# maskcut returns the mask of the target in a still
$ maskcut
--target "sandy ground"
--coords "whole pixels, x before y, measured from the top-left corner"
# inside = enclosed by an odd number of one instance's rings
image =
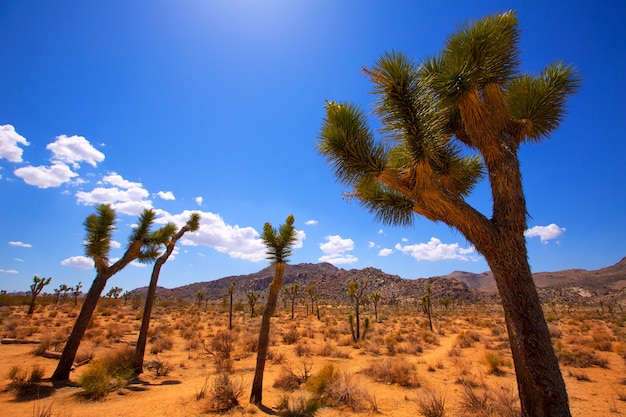
[[[312,316],[306,317],[303,307],[293,322],[286,310],[272,321],[272,353],[283,357],[281,363],[267,362],[264,383],[263,403],[270,408],[277,406],[285,395],[295,398],[309,395],[304,385],[293,393],[272,386],[287,366],[296,372],[308,365],[310,374],[315,375],[327,362],[351,374],[355,385],[368,398],[357,411],[342,406],[322,408],[316,415],[324,417],[353,415],[420,416],[418,400],[433,392],[445,399],[447,416],[467,415],[463,408],[464,389],[459,379],[474,382],[477,392],[501,393],[515,399],[516,383],[508,349],[497,346],[506,338],[503,325],[497,309],[478,313],[465,311],[450,311],[435,322],[439,334],[432,343],[410,341],[409,334],[424,334],[423,317],[416,311],[406,314],[388,310],[380,323],[373,324],[366,341],[357,346],[352,345],[343,311],[327,309],[320,322]],[[20,397],[4,388],[0,395],[0,416],[81,416],[96,417],[129,416],[167,416],[178,417],[213,415],[208,410],[208,396],[197,400],[198,393],[215,378],[215,357],[204,349],[210,339],[227,324],[227,314],[215,310],[211,312],[160,311],[153,320],[153,327],[176,329],[169,334],[174,346],[156,355],[147,351],[146,361],[157,359],[173,366],[169,375],[158,377],[151,371],[146,371],[126,387],[117,389],[99,401],[86,400],[81,396],[82,388],[75,386],[54,387],[48,382],[42,382],[37,393]],[[555,342],[569,346],[585,340],[594,340],[594,333],[609,334],[611,349],[597,353],[608,362],[608,367],[577,368],[562,366],[573,416],[588,417],[626,413],[626,375],[624,319],[609,328],[605,322],[616,318],[600,318],[578,322],[563,314],[556,324],[562,333]],[[248,402],[257,354],[245,349],[246,342],[254,339],[260,318],[251,319],[248,313],[238,312],[235,318],[236,347],[234,351],[233,380],[243,383],[243,392],[236,407],[226,415],[263,415],[268,414]],[[83,342],[81,349],[93,351],[96,359],[106,351],[136,340],[140,323],[131,307],[115,306],[115,314],[100,307],[96,315],[97,328],[106,329],[113,325],[127,329],[120,338],[106,338],[106,332],[90,331],[94,334]],[[24,316],[22,307],[2,310],[2,326],[6,327],[17,317],[22,328],[30,328],[28,338],[38,338],[44,335],[67,332],[76,314],[69,306],[54,315],[49,312],[58,307],[45,306],[31,318]],[[1,344],[0,349],[0,387],[5,388],[9,386],[8,372],[15,365],[27,370],[42,365],[48,378],[54,370],[58,361],[33,355],[34,345]],[[363,370],[385,360],[397,360],[415,365],[419,387],[406,388],[393,384],[376,381]],[[485,352],[495,352],[502,360],[501,373],[493,375],[485,361]],[[471,347],[459,348],[459,334],[470,331],[479,339]],[[190,349],[189,338],[182,333],[190,326],[198,326],[197,337],[201,342]],[[295,328],[300,337],[296,345],[283,342],[284,335]],[[84,365],[72,372],[71,378],[74,383],[90,365]],[[331,347],[332,355],[323,354],[323,346]],[[409,345],[418,343],[418,352]],[[296,354],[298,344],[302,357]],[[118,313],[126,308],[127,314]]]

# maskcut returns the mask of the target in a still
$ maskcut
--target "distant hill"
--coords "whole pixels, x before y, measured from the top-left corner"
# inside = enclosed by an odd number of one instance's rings
[[[399,302],[406,303],[420,299],[426,293],[426,287],[430,284],[432,300],[448,297],[471,302],[498,298],[496,285],[491,272],[475,273],[456,271],[444,276],[415,279],[407,279],[388,274],[376,268],[355,269],[347,270],[338,268],[328,263],[311,264],[311,262],[286,266],[284,285],[299,283],[304,297],[307,286],[313,285],[325,302],[349,302],[346,292],[348,282],[355,280],[362,282],[369,281],[368,293],[375,291],[381,292],[383,304]],[[541,299],[562,302],[596,302],[600,300],[615,302],[626,301],[626,257],[615,265],[593,271],[579,269],[537,273],[533,275]],[[269,266],[257,272],[246,275],[231,276],[212,281],[195,283],[171,289],[159,288],[158,293],[161,297],[194,300],[200,291],[210,300],[219,300],[226,295],[232,282],[236,282],[234,293],[236,299],[245,299],[245,294],[251,291],[258,291],[263,297],[273,277],[273,266]],[[141,294],[147,293],[147,286],[132,291]]]
[[[376,268],[355,269],[349,270],[340,269],[328,263],[287,264],[285,273],[284,286],[298,283],[301,287],[301,294],[306,295],[306,287],[313,285],[321,298],[327,302],[350,302],[346,294],[348,282],[356,280],[361,282],[370,281],[366,293],[377,291],[381,293],[381,303],[386,304],[397,302],[405,303],[420,299],[426,292],[427,285],[431,285],[431,296],[433,300],[448,297],[474,302],[481,300],[483,296],[479,291],[458,280],[442,277],[412,280],[402,278],[396,275],[387,274]],[[195,299],[198,292],[203,292],[210,300],[220,300],[227,292],[232,282],[236,282],[234,289],[234,298],[245,299],[245,294],[251,291],[261,292],[263,297],[273,278],[274,270],[273,266],[268,266],[258,272],[246,275],[231,276],[212,281],[195,283],[171,289],[159,288],[157,293],[162,297],[175,297],[190,300]],[[147,291],[147,286],[132,291],[144,295]]]
[[[615,302],[626,301],[626,256],[614,265],[596,270],[572,269],[553,272],[541,272],[533,274],[534,280],[541,298],[545,300],[553,300],[559,302],[583,302],[587,301],[594,302],[601,300],[609,302]],[[444,277],[454,278],[468,285],[469,287],[487,294],[497,294],[497,288],[491,272],[486,272],[479,274],[456,271]]]

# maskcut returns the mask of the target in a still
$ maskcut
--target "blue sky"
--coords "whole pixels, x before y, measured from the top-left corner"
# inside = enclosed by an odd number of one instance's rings
[[[520,152],[529,214],[528,248],[531,267],[536,272],[574,268],[595,269],[615,263],[626,255],[625,143],[622,122],[625,113],[626,31],[623,23],[626,7],[622,1],[481,1],[268,0],[264,1],[41,1],[4,0],[0,4],[0,258],[0,290],[27,291],[34,275],[53,277],[51,287],[81,282],[86,289],[95,275],[92,263],[83,256],[84,220],[98,203],[109,202],[118,210],[118,220],[112,259],[122,255],[130,230],[142,208],[155,208],[161,221],[184,222],[190,211],[200,211],[203,219],[200,233],[186,236],[161,272],[160,285],[170,287],[259,271],[267,265],[259,234],[265,221],[278,225],[293,212],[300,238],[291,263],[328,261],[345,269],[373,267],[408,278],[442,275],[458,270],[484,272],[488,267],[459,232],[419,218],[411,228],[384,227],[354,202],[342,200],[343,190],[315,149],[326,100],[351,101],[371,110],[373,98],[360,68],[371,65],[384,51],[400,50],[418,60],[440,51],[446,38],[462,22],[509,9],[517,10],[521,31],[522,70],[535,73],[555,59],[576,65],[584,81],[578,94],[571,99],[561,128],[543,143],[524,146]],[[151,267],[131,265],[110,280],[108,285],[131,289],[148,284]],[[471,195],[470,202],[486,214],[490,212],[489,190],[484,183]]]

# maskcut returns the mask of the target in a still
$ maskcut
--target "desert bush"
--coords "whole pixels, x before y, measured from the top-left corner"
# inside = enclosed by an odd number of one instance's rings
[[[226,412],[239,405],[238,399],[243,393],[243,385],[241,381],[232,379],[234,378],[230,375],[225,373],[220,373],[215,378],[209,389],[208,404],[208,411],[217,412],[221,413]]]
[[[120,387],[124,386],[133,378],[134,374],[133,357],[134,359],[134,349],[128,347],[124,347],[108,353],[91,364],[81,375],[77,384],[83,389],[83,396],[89,399],[96,400],[101,399],[108,393]]]
[[[437,391],[433,390],[425,390],[416,400],[417,405],[418,409],[422,416],[427,417],[445,417],[446,413],[445,400],[445,395],[440,395]]]
[[[79,377],[78,384],[83,390],[83,397],[93,400],[103,399],[113,388],[109,375],[103,363],[99,362],[95,362],[88,367]]]
[[[36,356],[42,356],[45,351],[49,349],[52,345],[53,339],[52,341],[52,336],[48,334],[46,334],[41,337],[40,342],[37,346],[33,349],[32,354]]]
[[[153,354],[157,354],[162,352],[168,350],[172,349],[174,342],[173,338],[168,335],[155,335],[150,341],[151,344],[150,351]]]
[[[295,343],[300,339],[300,335],[298,331],[295,327],[291,327],[283,336],[282,339],[284,343],[289,345]]]
[[[504,364],[500,356],[494,353],[490,352],[486,352],[484,356],[484,360],[488,368],[489,373],[500,377],[504,373],[500,367]]]
[[[486,391],[481,395],[477,393],[472,387],[464,384],[463,386],[464,390],[460,401],[460,405],[463,411],[463,415],[470,417],[487,417],[491,415],[491,399]]]
[[[576,371],[570,370],[568,374],[572,377],[579,381],[590,382],[591,380],[587,373],[579,371]]]
[[[322,404],[319,398],[308,398],[301,396],[294,398],[284,395],[277,406],[277,410],[280,416],[287,417],[311,417],[315,416]]]
[[[310,378],[310,373],[313,365],[307,361],[303,361],[300,367],[295,370],[290,366],[288,365],[283,366],[280,374],[273,385],[276,388],[282,389],[286,391],[293,391],[297,389]]]
[[[557,355],[559,360],[562,365],[583,368],[587,368],[595,366],[603,368],[608,368],[608,360],[599,356],[593,352],[577,349],[572,350],[562,349],[557,349]]]
[[[462,331],[457,334],[456,341],[456,345],[460,348],[469,348],[473,347],[475,343],[481,341],[481,335],[474,331]]]
[[[33,366],[30,372],[27,371],[18,366],[13,366],[8,373],[8,377],[11,382],[7,388],[8,391],[16,394],[17,395],[24,395],[35,391],[38,387],[43,377],[44,373],[43,367],[37,366]]]
[[[367,375],[373,378],[378,382],[381,382],[389,384],[396,384],[405,387],[419,387],[420,385],[416,367],[414,364],[406,362],[403,358],[390,358],[382,361],[377,361],[363,371]]]
[[[370,397],[366,391],[362,388],[352,374],[341,370],[336,370],[332,364],[326,364],[315,376],[311,377],[307,383],[307,388],[314,394],[315,398],[320,399],[323,403],[333,407],[340,406],[344,406],[349,408],[354,411],[358,411],[364,409],[364,404]]]
[[[167,361],[162,361],[157,359],[152,361],[147,362],[145,365],[148,370],[154,371],[157,377],[163,376],[167,376],[175,367]]]
[[[307,356],[311,354],[311,348],[307,345],[301,342],[297,343],[294,349],[294,351],[298,357]]]

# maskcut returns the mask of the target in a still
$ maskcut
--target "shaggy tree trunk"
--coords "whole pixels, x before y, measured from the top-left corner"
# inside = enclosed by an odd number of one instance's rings
[[[91,287],[84,300],[83,305],[74,326],[70,336],[65,346],[56,369],[51,378],[54,381],[64,381],[69,380],[69,375],[74,362],[75,357],[83,337],[88,326],[101,294],[107,282],[108,278],[112,275],[99,273],[94,280]]]
[[[151,317],[151,313],[153,308],[157,285],[161,267],[168,260],[162,256],[155,262],[146,298],[141,326],[136,346],[133,364],[136,375],[143,373],[143,364],[148,333]]]
[[[494,256],[487,259],[497,284],[502,301],[517,380],[522,412],[522,416],[545,417],[570,417],[570,413],[566,388],[551,341],[549,332],[527,259],[524,251],[511,251],[510,242],[501,248],[501,256]]]
[[[274,278],[270,285],[266,307],[263,313],[261,326],[259,335],[256,366],[255,371],[250,399],[251,403],[258,405],[262,404],[262,393],[264,369],[268,350],[270,326],[270,320],[276,309],[279,293],[282,286],[285,267],[284,263],[276,263]]]

